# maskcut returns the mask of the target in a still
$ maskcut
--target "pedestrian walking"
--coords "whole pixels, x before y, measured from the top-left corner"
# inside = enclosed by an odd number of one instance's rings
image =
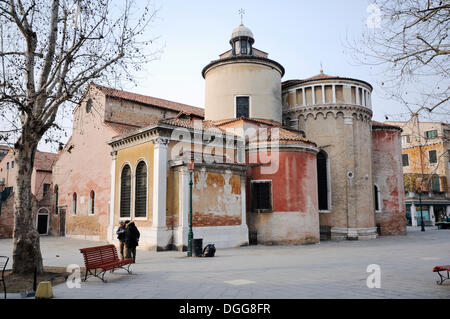
[[[131,258],[133,259],[133,263],[135,263],[136,257],[136,248],[138,245],[139,240],[140,236],[140,233],[135,224],[133,220],[126,225],[126,246],[127,250],[126,256],[127,258]]]
[[[119,226],[119,227],[116,233],[117,235],[117,239],[119,240],[120,244],[120,256],[123,261],[125,259],[124,248],[125,250],[126,232],[126,226],[124,221],[120,221]]]

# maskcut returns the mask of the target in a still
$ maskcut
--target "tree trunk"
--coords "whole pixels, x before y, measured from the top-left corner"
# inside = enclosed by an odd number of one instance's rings
[[[16,177],[16,183],[14,191],[14,201],[15,221],[13,239],[13,272],[19,274],[29,274],[33,273],[36,266],[38,273],[43,273],[43,267],[42,257],[40,249],[40,238],[33,217],[33,196],[31,190],[31,179],[34,163],[34,159],[37,147],[37,143],[33,137],[29,136],[24,130],[16,146],[16,154],[15,158],[17,170]]]

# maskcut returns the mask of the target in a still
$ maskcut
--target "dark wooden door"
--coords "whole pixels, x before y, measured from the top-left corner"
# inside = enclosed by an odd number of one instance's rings
[[[66,210],[65,208],[61,208],[59,209],[60,217],[60,235],[61,237],[65,237],[65,230],[66,214]]]
[[[48,215],[46,214],[39,214],[38,217],[38,230],[39,234],[44,235],[46,235],[48,232]]]

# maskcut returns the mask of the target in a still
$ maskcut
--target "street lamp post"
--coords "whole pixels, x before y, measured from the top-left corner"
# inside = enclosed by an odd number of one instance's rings
[[[192,257],[192,242],[193,238],[192,219],[192,198],[193,184],[193,180],[194,162],[190,162],[189,164],[188,162],[189,177],[190,175],[189,184],[189,222],[188,243],[188,248],[187,255],[188,257]]]
[[[419,198],[419,204],[421,216],[421,231],[425,231],[423,215],[422,206],[421,196],[422,192],[421,188],[419,186],[418,190]]]

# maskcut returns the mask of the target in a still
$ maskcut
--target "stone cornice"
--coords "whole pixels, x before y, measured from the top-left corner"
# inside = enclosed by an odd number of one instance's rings
[[[372,110],[363,106],[356,105],[352,104],[321,104],[323,105],[318,105],[303,107],[304,106],[299,107],[287,108],[283,110],[283,114],[296,113],[314,112],[333,111],[356,111],[364,113],[368,115],[372,116],[373,114]]]
[[[273,60],[267,58],[256,56],[252,56],[247,55],[243,56],[234,56],[213,61],[206,66],[202,71],[203,78],[205,78],[207,72],[213,68],[221,65],[232,64],[244,63],[257,64],[268,66],[277,70],[281,75],[282,78],[285,73],[284,67],[279,63]]]

